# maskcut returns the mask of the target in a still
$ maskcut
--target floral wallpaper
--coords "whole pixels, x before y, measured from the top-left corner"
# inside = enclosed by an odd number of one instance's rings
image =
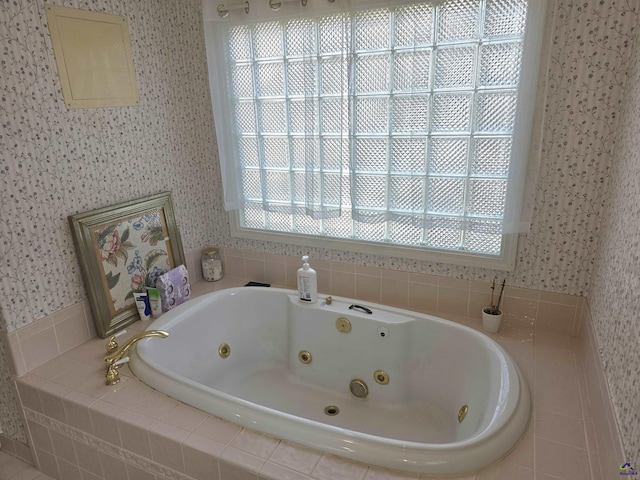
[[[621,114],[617,145],[614,156],[606,208],[601,225],[601,240],[597,254],[597,261],[589,294],[590,309],[620,430],[625,441],[626,459],[637,464],[640,457],[640,398],[637,394],[640,388],[640,294],[640,184],[640,140],[637,135],[640,130],[640,56],[635,56],[625,96],[624,108]]]
[[[630,55],[633,29],[637,21],[637,4],[630,0],[548,0],[544,51],[537,96],[536,129],[530,155],[530,173],[534,189],[526,198],[533,203],[532,223],[529,233],[520,235],[515,270],[506,276],[509,285],[585,296],[590,282],[612,153],[615,143],[615,134]],[[226,216],[220,204],[216,204],[216,238],[218,244],[237,248],[300,256],[307,252],[313,257],[372,266],[475,280],[489,280],[505,273],[482,269],[325,249],[316,249],[233,238],[229,237]],[[535,9],[539,2],[531,2]]]
[[[213,205],[218,194],[210,185],[217,174],[214,167],[215,147],[202,28],[200,0],[160,1],[144,0],[55,0],[55,4],[121,15],[127,18],[140,97],[140,106],[129,107],[67,110],[64,104],[47,26],[43,0],[0,2],[0,309],[5,320],[0,323],[2,331],[12,331],[82,300],[86,295],[67,219],[69,215],[165,191],[172,191],[176,213],[185,251],[199,247],[213,238]],[[8,436],[23,438],[21,425],[11,393],[7,361],[0,350],[0,426]]]
[[[86,297],[66,217],[71,214],[166,190],[172,190],[185,251],[207,244],[294,255],[302,254],[300,246],[232,239],[222,203],[202,31],[200,0],[54,0],[55,4],[123,15],[128,21],[141,104],[136,107],[68,110],[64,106],[46,23],[43,0],[0,2],[0,308],[3,318],[0,329],[11,332]],[[541,129],[532,148],[533,218],[530,232],[520,236],[516,269],[507,277],[507,284],[584,296],[591,287],[616,134],[637,17],[635,0],[548,0],[546,55],[539,82],[538,113]],[[330,250],[316,250],[311,255],[332,260],[470,279],[493,278],[492,271]],[[4,431],[19,438],[22,427],[6,387],[8,366],[0,355],[0,417]],[[600,337],[616,329],[602,318]]]

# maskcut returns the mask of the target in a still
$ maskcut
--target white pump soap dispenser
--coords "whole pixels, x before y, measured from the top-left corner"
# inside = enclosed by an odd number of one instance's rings
[[[308,265],[309,256],[302,256],[303,265],[297,272],[297,281],[299,300],[306,303],[316,303],[318,298],[317,287],[317,275],[315,270]]]

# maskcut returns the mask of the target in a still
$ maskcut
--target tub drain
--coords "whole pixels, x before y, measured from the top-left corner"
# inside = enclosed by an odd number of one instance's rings
[[[327,406],[324,410],[325,414],[329,416],[336,416],[339,412],[339,408],[336,406],[330,405],[332,406]]]

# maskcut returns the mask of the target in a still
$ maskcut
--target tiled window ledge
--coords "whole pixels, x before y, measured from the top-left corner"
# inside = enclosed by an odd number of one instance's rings
[[[323,294],[352,298],[440,316],[452,315],[481,319],[481,309],[490,303],[490,283],[485,281],[472,281],[334,262],[316,260],[314,266],[318,273],[319,292]],[[0,332],[7,337],[11,373],[20,376],[96,336],[93,320],[87,299],[10,333]],[[584,297],[506,286],[503,302],[503,309],[506,319],[515,322],[529,322],[538,330],[577,336],[581,330],[583,311],[586,303]],[[202,280],[198,265],[194,260],[188,265],[193,278],[194,294],[200,294],[217,289],[243,285],[249,280],[264,282],[285,288],[296,288],[296,274],[299,263],[299,258],[246,251],[243,258],[241,250],[225,249],[226,276],[219,282],[209,283]]]

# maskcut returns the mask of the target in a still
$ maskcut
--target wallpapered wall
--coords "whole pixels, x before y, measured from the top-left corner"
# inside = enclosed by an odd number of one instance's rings
[[[548,0],[546,55],[549,61],[542,67],[537,105],[544,115],[541,136],[541,155],[536,178],[534,214],[530,232],[520,236],[515,270],[506,276],[509,285],[582,295],[587,291],[591,275],[594,251],[599,231],[598,227],[603,206],[618,113],[622,103],[623,85],[629,60],[632,29],[636,22],[636,2],[625,0]],[[309,252],[312,257],[408,271],[479,280],[503,276],[503,272],[332,250],[316,249],[230,238],[221,204],[217,202],[215,220],[218,243],[244,249],[296,255]],[[531,2],[534,8],[540,8],[538,0]]]
[[[640,297],[640,185],[640,140],[637,135],[640,130],[640,57],[636,54],[625,94],[626,102],[620,120],[619,136],[612,169],[607,204],[601,225],[602,237],[598,252],[589,299],[591,314],[598,337],[601,352],[618,423],[624,439],[627,459],[640,459],[640,397],[637,393],[640,389]]]
[[[1,329],[14,330],[86,297],[66,219],[70,214],[165,190],[173,190],[185,249],[191,249],[212,241],[219,245],[298,255],[302,249],[291,245],[260,243],[230,238],[226,214],[222,211],[219,176],[210,160],[216,156],[206,76],[199,0],[72,0],[53,3],[124,15],[128,19],[141,98],[140,107],[65,111],[44,16],[43,0],[0,3],[0,90],[0,291]],[[581,295],[588,289],[605,196],[608,173],[629,56],[632,52],[631,32],[636,22],[635,2],[616,0],[549,0],[549,67],[541,72],[548,91],[537,101],[545,112],[542,134],[542,154],[536,187],[534,219],[530,233],[520,238],[517,264],[508,284]],[[319,250],[310,253],[321,258],[465,278],[491,278],[495,272],[392,258]],[[0,396],[0,413],[5,431],[19,436],[20,426],[8,399]],[[0,392],[9,376],[4,361],[0,365]]]
[[[47,27],[43,0],[0,2],[0,309],[4,318],[0,329],[11,331],[79,301],[86,296],[67,221],[68,215],[168,190],[172,190],[185,251],[213,239],[213,205],[217,198],[213,180],[216,176],[212,161],[215,148],[199,0],[77,0],[52,2],[60,5],[122,15],[128,20],[140,97],[139,107],[66,110],[61,94],[57,71]],[[7,435],[23,438],[22,430],[8,386],[9,370],[0,345],[0,420]]]

